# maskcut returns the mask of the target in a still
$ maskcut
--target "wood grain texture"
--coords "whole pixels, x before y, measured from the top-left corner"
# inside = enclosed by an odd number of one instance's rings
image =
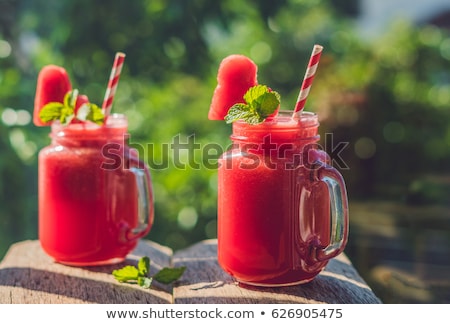
[[[206,240],[198,243],[184,250],[176,252],[173,259],[174,266],[187,266],[185,274],[174,287],[174,303],[211,303],[226,304],[231,303],[246,304],[265,303],[263,304],[276,303],[288,304],[293,303],[327,303],[332,304],[381,303],[371,289],[359,275],[347,257],[343,254],[329,262],[326,268],[311,282],[306,284],[288,287],[268,288],[255,287],[239,284],[221,269],[217,261],[217,240]]]
[[[91,303],[131,304],[138,303],[172,303],[172,286],[154,284],[152,289],[144,289],[136,285],[118,283],[110,273],[115,269],[121,268],[126,264],[136,265],[140,257],[151,254],[152,260],[152,272],[169,265],[172,254],[171,250],[149,241],[141,241],[136,248],[123,263],[114,265],[90,267],[71,267],[56,263],[43,252],[38,241],[24,241],[13,245],[9,250],[0,264],[0,303],[27,304],[32,303],[36,304]]]
[[[295,303],[380,303],[380,301],[359,275],[345,255],[332,260],[321,274],[310,283],[297,286],[277,288],[259,288],[240,285],[220,268],[217,261],[217,240],[203,241],[173,254],[171,249],[147,240],[141,240],[136,248],[122,264],[94,267],[71,267],[56,263],[43,252],[38,241],[25,241],[13,244],[0,264],[0,303],[27,304],[31,303],[40,304],[86,303],[113,304],[146,304],[169,303],[187,304],[204,303],[209,304],[248,303],[280,303],[284,304]],[[151,275],[168,266],[187,266],[182,278],[172,285],[165,285],[154,282],[151,289],[145,289],[135,285],[117,282],[110,272],[127,264],[136,265],[141,256],[149,256],[151,260]]]

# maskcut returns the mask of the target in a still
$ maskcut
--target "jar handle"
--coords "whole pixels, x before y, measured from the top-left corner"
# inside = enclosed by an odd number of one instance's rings
[[[347,242],[348,236],[349,219],[347,194],[345,184],[342,176],[336,169],[322,161],[318,160],[313,165],[312,171],[314,181],[320,181],[326,184],[328,190],[330,202],[330,238],[329,243],[326,247],[314,246],[311,250],[311,259],[318,261],[323,261],[331,259],[341,253],[344,249]]]
[[[129,171],[132,172],[135,178],[138,197],[137,196],[138,210],[137,208],[138,216],[138,223],[136,227],[128,230],[126,236],[127,240],[133,240],[141,237],[147,234],[153,224],[154,217],[153,198],[153,192],[150,171],[145,163],[134,156],[130,155],[128,158],[129,164]]]

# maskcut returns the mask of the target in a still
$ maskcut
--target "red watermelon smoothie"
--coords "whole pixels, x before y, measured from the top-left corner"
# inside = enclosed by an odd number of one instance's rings
[[[58,262],[73,265],[94,265],[114,263],[121,261],[136,246],[138,237],[142,237],[150,230],[153,220],[152,194],[148,169],[138,158],[136,153],[126,146],[124,142],[127,130],[127,121],[123,115],[114,114],[109,117],[106,125],[100,126],[90,123],[75,123],[63,127],[57,122],[53,122],[50,136],[52,140],[51,144],[40,151],[39,158],[39,239],[44,250]]]
[[[303,112],[299,119],[292,119],[292,112],[280,111],[277,117],[269,119],[259,125],[250,125],[242,121],[233,123],[233,148],[223,154],[219,161],[218,179],[218,261],[222,268],[242,283],[260,286],[279,286],[299,284],[311,281],[326,265],[329,259],[342,252],[347,241],[348,223],[347,197],[343,180],[340,174],[328,164],[328,155],[317,148],[317,143],[319,139],[317,114]]]

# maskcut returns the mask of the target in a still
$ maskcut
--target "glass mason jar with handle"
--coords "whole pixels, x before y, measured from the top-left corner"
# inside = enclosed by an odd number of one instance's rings
[[[84,266],[116,263],[122,261],[129,252],[136,246],[138,238],[142,237],[150,231],[154,218],[152,183],[149,169],[138,157],[137,152],[126,145],[127,131],[127,121],[124,115],[114,114],[109,116],[104,126],[82,123],[75,123],[63,126],[56,122],[52,124],[50,145],[42,149],[39,154],[38,169],[39,239],[45,252],[58,262],[71,265]]]
[[[330,165],[329,156],[318,148],[318,131],[319,123],[316,113],[303,112],[299,119],[292,119],[292,112],[280,111],[277,116],[258,125],[251,125],[239,120],[233,123],[232,148],[220,157],[218,172],[218,261],[222,268],[242,283],[260,286],[282,286],[299,284],[311,281],[326,265],[329,260],[342,252],[346,244],[348,235],[348,207],[345,183],[340,173]]]

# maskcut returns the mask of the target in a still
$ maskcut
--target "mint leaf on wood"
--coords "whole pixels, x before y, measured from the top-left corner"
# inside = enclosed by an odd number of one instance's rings
[[[179,279],[185,271],[186,267],[172,268],[164,268],[157,273],[153,277],[149,276],[150,266],[150,260],[147,256],[143,256],[138,262],[137,267],[128,265],[120,269],[114,270],[113,269],[112,274],[117,281],[124,283],[138,284],[141,287],[146,288],[150,288],[153,281],[154,280],[164,284],[169,284]]]
[[[182,275],[186,269],[186,267],[180,267],[176,268],[164,268],[154,275],[153,279],[161,283],[168,284],[173,282],[179,279]]]
[[[138,263],[138,270],[140,275],[143,276],[147,276],[149,272],[150,268],[150,260],[149,258],[145,256],[140,259]]]
[[[153,280],[153,278],[145,277],[139,277],[138,280],[138,284],[139,286],[147,289],[150,288]]]
[[[137,281],[139,277],[139,272],[137,268],[133,266],[129,265],[117,270],[112,271],[113,276],[120,282],[122,282]]]

